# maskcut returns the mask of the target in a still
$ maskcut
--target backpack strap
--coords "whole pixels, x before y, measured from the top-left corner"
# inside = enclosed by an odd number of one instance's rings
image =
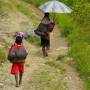
[[[24,46],[22,44],[21,46],[26,53],[28,54],[28,53]]]

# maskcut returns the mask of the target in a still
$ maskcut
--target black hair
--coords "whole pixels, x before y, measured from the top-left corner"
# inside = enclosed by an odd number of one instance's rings
[[[49,17],[49,13],[45,13],[44,15],[45,17]]]
[[[18,44],[22,44],[22,39],[24,38],[17,36],[19,37],[16,37],[15,43]]]

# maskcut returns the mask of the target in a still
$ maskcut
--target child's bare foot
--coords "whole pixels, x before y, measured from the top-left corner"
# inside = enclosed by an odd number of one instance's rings
[[[48,57],[48,54],[46,53],[45,52],[44,57]]]
[[[19,87],[19,84],[16,84],[16,87]]]
[[[23,84],[22,83],[21,79],[19,82],[19,85]]]

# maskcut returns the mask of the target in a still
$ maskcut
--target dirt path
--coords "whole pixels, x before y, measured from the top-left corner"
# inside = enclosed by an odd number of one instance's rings
[[[23,82],[22,86],[18,88],[15,87],[15,83],[14,78],[11,74],[10,76],[10,70],[11,64],[8,62],[4,63],[0,69],[0,85],[1,83],[0,88],[0,90],[56,90],[54,89],[59,90],[84,90],[83,88],[83,84],[78,75],[78,74],[74,68],[63,62],[59,62],[60,64],[60,68],[55,68],[45,64],[47,62],[52,62],[56,61],[57,56],[61,54],[67,53],[68,48],[65,39],[61,38],[60,35],[60,34],[57,28],[56,28],[54,32],[52,33],[51,38],[51,50],[49,52],[49,57],[45,58],[43,58],[42,54],[41,49],[32,45],[25,41],[24,42],[24,43],[28,49],[29,50],[29,54],[25,65],[25,71],[24,75]],[[53,86],[55,83],[56,81],[56,83],[55,87],[50,87],[52,86],[51,85]],[[58,85],[59,83],[59,87]],[[61,73],[63,74],[60,74]],[[48,75],[49,74],[51,75]]]

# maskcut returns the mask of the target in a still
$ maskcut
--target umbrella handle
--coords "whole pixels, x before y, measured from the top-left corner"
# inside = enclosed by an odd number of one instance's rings
[[[55,14],[51,14],[51,18],[52,22],[55,22]]]
[[[55,13],[53,13],[53,22],[55,22]]]

